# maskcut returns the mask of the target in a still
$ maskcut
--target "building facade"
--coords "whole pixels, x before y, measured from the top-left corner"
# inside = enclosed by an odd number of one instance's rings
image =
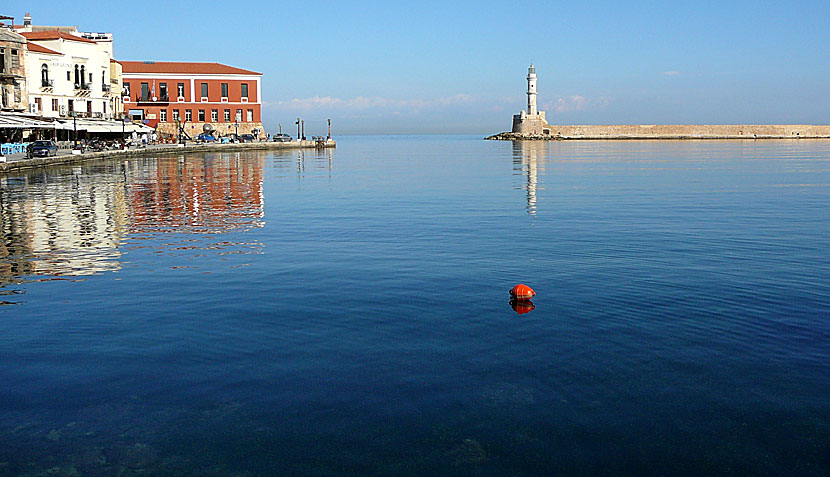
[[[28,32],[21,33],[28,41],[28,81],[31,86],[29,92],[29,112],[43,116],[55,118],[73,116],[95,118],[116,118],[110,99],[112,93],[110,67],[111,54],[105,47],[92,40],[57,30],[50,31]]]
[[[551,130],[546,120],[546,112],[537,110],[537,77],[535,68],[532,63],[528,69],[527,82],[527,110],[523,110],[517,115],[513,116],[512,132],[516,133],[532,135],[551,135]]]
[[[221,135],[233,133],[263,135],[261,116],[261,73],[216,63],[163,62],[143,61],[119,61],[122,68],[123,88],[122,100],[127,114],[135,121],[140,121],[154,128],[165,138],[177,137],[180,129],[192,138],[204,131],[207,125]]]
[[[26,38],[18,34],[8,27],[0,26],[0,110],[7,111],[25,111],[27,107],[26,54]]]

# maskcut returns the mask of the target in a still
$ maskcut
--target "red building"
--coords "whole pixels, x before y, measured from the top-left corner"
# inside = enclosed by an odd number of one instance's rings
[[[124,111],[135,121],[141,121],[155,128],[163,136],[177,136],[177,124],[181,125],[187,134],[194,137],[203,131],[206,124],[210,124],[221,136],[230,133],[264,135],[261,119],[261,73],[215,63],[131,61],[119,61],[122,67]]]

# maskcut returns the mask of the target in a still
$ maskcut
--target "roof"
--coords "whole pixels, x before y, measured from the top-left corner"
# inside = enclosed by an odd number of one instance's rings
[[[32,52],[49,54],[62,55],[62,53],[44,47],[35,43],[27,43],[27,49]]]
[[[19,34],[7,28],[0,28],[0,41],[4,41],[20,43],[26,43],[26,39]]]
[[[35,41],[42,40],[40,41],[61,39],[80,42],[96,44],[95,41],[80,37],[56,30],[52,30],[48,31],[24,32],[20,34],[30,41]]]
[[[137,73],[151,74],[156,73],[189,74],[229,74],[252,75],[261,75],[261,73],[234,67],[218,63],[198,62],[155,62],[133,61],[119,61],[122,65],[124,74]]]

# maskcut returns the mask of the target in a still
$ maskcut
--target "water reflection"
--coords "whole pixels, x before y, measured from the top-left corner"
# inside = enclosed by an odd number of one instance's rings
[[[531,301],[527,300],[517,300],[513,298],[509,302],[512,309],[518,314],[525,314],[530,312],[535,309],[535,305]]]
[[[513,167],[514,173],[522,175],[525,179],[522,187],[526,192],[526,209],[529,215],[535,215],[537,208],[537,198],[539,167],[544,174],[544,165],[547,159],[548,147],[548,143],[544,141],[513,141],[512,145],[513,155]]]
[[[121,162],[103,162],[92,165],[50,168],[26,173],[16,177],[0,177],[0,283],[17,283],[32,275],[81,276],[119,269],[126,237],[142,235],[146,238],[173,232],[203,233],[212,234],[263,226],[264,202],[262,182],[264,155],[235,153],[135,159]]]
[[[328,171],[328,178],[331,179],[331,175],[334,155],[334,149],[327,148],[325,149],[300,149],[274,150],[269,153],[269,165],[282,176],[291,175],[296,175],[298,179],[303,177],[308,167],[315,172]]]

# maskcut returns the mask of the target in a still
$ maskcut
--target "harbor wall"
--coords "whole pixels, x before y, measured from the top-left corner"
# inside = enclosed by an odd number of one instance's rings
[[[262,142],[227,144],[200,144],[157,146],[120,150],[113,150],[72,155],[64,155],[52,157],[25,159],[6,162],[0,162],[0,175],[27,169],[33,169],[55,165],[78,164],[89,161],[116,158],[139,157],[149,157],[174,153],[179,154],[209,152],[236,152],[248,150],[274,150],[336,148],[336,140],[318,141],[306,140],[287,142]]]
[[[502,133],[490,138],[495,139],[656,139],[761,139],[806,138],[830,138],[830,125],[552,125],[544,125],[543,134]]]

